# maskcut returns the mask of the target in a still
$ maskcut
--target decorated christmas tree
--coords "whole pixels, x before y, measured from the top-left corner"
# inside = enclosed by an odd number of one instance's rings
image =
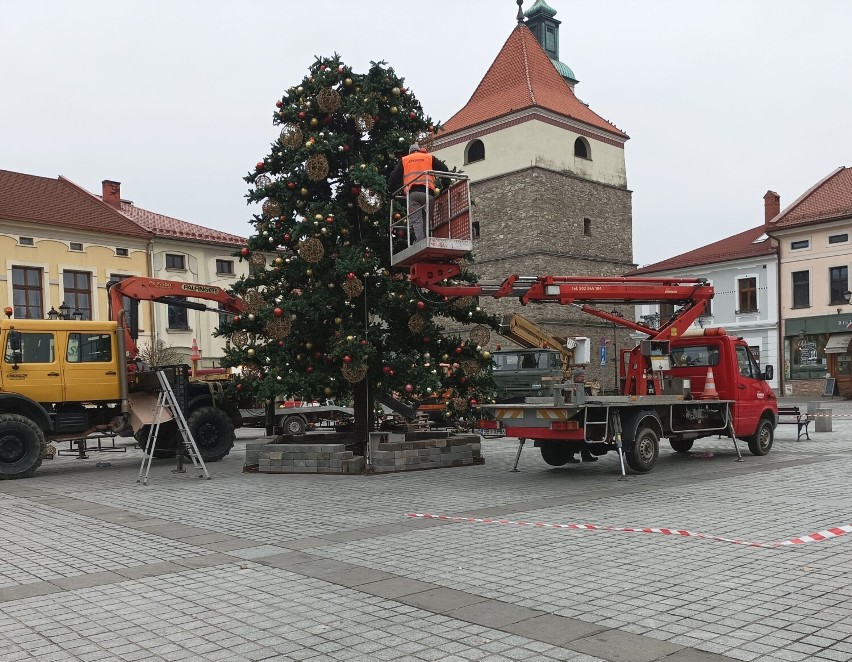
[[[398,160],[414,141],[428,145],[437,128],[411,91],[385,62],[373,63],[366,74],[357,74],[336,55],[316,60],[303,80],[286,91],[277,103],[272,122],[282,128],[270,151],[245,178],[250,185],[248,200],[261,203],[262,213],[253,217],[254,233],[239,254],[250,263],[249,275],[237,282],[232,290],[247,303],[247,313],[221,325],[218,333],[231,339],[225,364],[242,368],[234,387],[244,396],[259,402],[282,396],[356,403],[356,431],[372,429],[373,398],[388,395],[415,400],[434,396],[445,400],[450,418],[475,419],[479,405],[494,396],[487,345],[496,320],[483,311],[474,298],[445,299],[413,287],[405,271],[390,267],[390,204],[387,180]],[[446,333],[448,320],[465,325],[464,336]],[[455,281],[474,282],[476,277],[465,268]]]

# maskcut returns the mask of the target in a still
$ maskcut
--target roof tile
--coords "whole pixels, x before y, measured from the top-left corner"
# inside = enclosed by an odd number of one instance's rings
[[[626,139],[628,135],[595,113],[576,97],[572,89],[558,72],[543,49],[527,26],[520,23],[512,32],[467,104],[443,125],[441,137],[514,112],[534,107],[542,108],[589,125]]]
[[[852,168],[846,167],[840,167],[812,187],[801,196],[775,218],[770,221],[770,228],[786,228],[845,217],[852,216]]]
[[[246,239],[242,237],[217,230],[201,226],[160,214],[134,206],[131,202],[121,201],[121,208],[122,213],[156,236],[200,241],[231,246],[240,246],[245,244]]]

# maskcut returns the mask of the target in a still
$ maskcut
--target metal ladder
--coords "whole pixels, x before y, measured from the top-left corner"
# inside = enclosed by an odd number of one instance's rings
[[[210,479],[210,475],[202,458],[171,386],[163,370],[157,370],[157,376],[160,386],[160,390],[156,406],[154,421],[149,430],[137,481],[147,486],[151,463],[155,449],[164,410],[168,409],[176,423],[182,439],[182,447],[177,448],[176,453],[178,461],[178,468],[175,472],[183,472],[183,458],[184,452],[191,459],[194,467],[201,470],[200,478]]]

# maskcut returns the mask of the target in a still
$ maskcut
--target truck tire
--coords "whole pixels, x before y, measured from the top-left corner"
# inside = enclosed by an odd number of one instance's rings
[[[209,406],[205,406],[194,410],[187,419],[187,425],[195,441],[202,459],[206,462],[212,462],[219,461],[229,453],[234,444],[235,435],[233,422],[224,410]]]
[[[695,441],[691,439],[687,440],[677,439],[679,440],[671,439],[670,444],[673,450],[679,453],[688,453],[692,448]]]
[[[31,419],[15,414],[0,414],[0,479],[15,479],[31,477],[42,463],[46,448],[46,442],[43,432]]]
[[[772,422],[764,418],[759,423],[754,435],[746,438],[750,452],[756,456],[763,456],[768,454],[773,444],[774,436],[774,431]]]
[[[547,464],[551,466],[562,466],[570,462],[574,459],[574,452],[567,444],[556,442],[542,442],[540,449],[542,460]]]
[[[650,471],[655,465],[659,456],[659,437],[656,431],[650,427],[640,427],[637,431],[631,450],[626,453],[626,459],[629,467],[638,473],[645,473]]]
[[[179,434],[176,424],[172,420],[161,424],[152,456],[157,459],[167,459],[175,457],[178,443]],[[139,448],[144,451],[146,447],[149,432],[151,425],[145,425],[133,434]]]
[[[306,428],[306,424],[304,420],[301,416],[291,415],[284,418],[282,426],[283,434],[294,435],[300,435],[305,433]]]

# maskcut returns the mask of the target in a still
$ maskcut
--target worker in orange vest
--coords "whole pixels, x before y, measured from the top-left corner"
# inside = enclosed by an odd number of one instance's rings
[[[413,236],[413,243],[426,238],[426,210],[432,206],[427,204],[435,194],[436,185],[435,176],[426,171],[449,172],[446,165],[415,143],[410,146],[408,155],[401,158],[389,179],[389,188],[392,193],[404,186],[406,195],[409,223]],[[442,177],[441,182],[442,188],[446,188],[450,185],[448,179]]]

